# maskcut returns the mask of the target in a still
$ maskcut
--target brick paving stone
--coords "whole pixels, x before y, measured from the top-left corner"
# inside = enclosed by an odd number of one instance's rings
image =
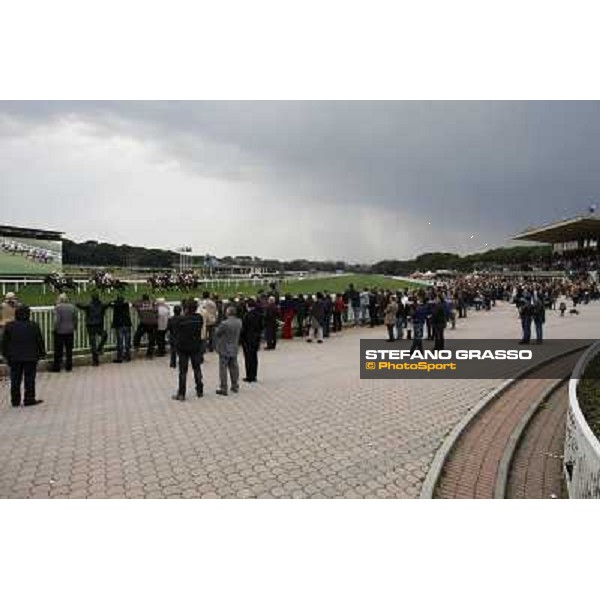
[[[564,384],[549,397],[535,414],[524,433],[515,452],[509,474],[506,497],[518,499],[531,499],[564,498],[566,494],[563,478],[562,460],[564,451],[565,426],[568,403],[568,385]]]
[[[431,461],[446,435],[474,404],[498,384],[498,380],[409,381],[360,380],[358,368],[359,338],[386,338],[382,328],[345,331],[330,338],[322,345],[306,344],[302,340],[282,341],[275,352],[260,352],[259,382],[252,385],[243,384],[239,395],[217,398],[217,363],[215,355],[208,354],[203,366],[206,394],[201,400],[191,395],[184,404],[171,401],[176,376],[165,359],[137,360],[123,366],[106,362],[99,368],[79,367],[69,374],[40,372],[37,386],[46,403],[34,409],[12,409],[8,403],[8,390],[3,386],[0,407],[0,497],[30,497],[44,494],[48,497],[311,497],[417,497]],[[520,329],[513,307],[501,304],[490,312],[472,313],[447,337],[517,338]],[[549,310],[546,329],[547,337],[598,337],[600,306],[586,305],[576,319],[560,318]]]

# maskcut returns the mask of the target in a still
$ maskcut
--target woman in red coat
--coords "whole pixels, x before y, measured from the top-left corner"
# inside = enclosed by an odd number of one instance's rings
[[[293,339],[292,323],[295,315],[293,299],[288,292],[281,303],[281,311],[284,323],[283,322],[282,335],[283,339]]]

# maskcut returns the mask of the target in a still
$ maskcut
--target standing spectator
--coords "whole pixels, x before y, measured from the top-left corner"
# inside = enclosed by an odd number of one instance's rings
[[[359,291],[355,289],[352,283],[349,286],[347,293],[348,298],[348,302],[352,309],[353,318],[355,327],[358,327],[360,322],[360,296]]]
[[[157,356],[161,357],[166,355],[166,337],[168,321],[170,314],[170,310],[164,298],[158,298],[156,302],[157,318]]]
[[[528,298],[524,298],[521,302],[519,310],[519,316],[521,321],[522,331],[522,338],[519,344],[529,344],[531,336],[532,307]]]
[[[447,322],[447,316],[445,306],[442,298],[440,297],[431,310],[431,318],[430,318],[432,330],[432,334],[434,341],[434,350],[444,350],[445,341],[444,338],[444,332]]]
[[[296,300],[296,318],[297,326],[296,337],[304,337],[305,324],[306,314],[306,310],[307,306],[306,301],[303,295],[299,294]]]
[[[416,351],[423,352],[423,335],[425,323],[427,315],[427,310],[421,299],[418,299],[412,313],[412,321],[413,339],[410,350],[411,354]]]
[[[68,296],[64,293],[60,293],[57,304],[54,310],[54,329],[53,333],[54,341],[54,350],[53,365],[51,369],[54,372],[60,372],[62,364],[63,354],[65,354],[65,368],[68,373],[72,370],[72,363],[74,340],[74,333],[77,327],[78,321],[78,316],[76,307],[68,301]]]
[[[2,341],[2,352],[10,368],[11,390],[11,403],[14,408],[21,405],[21,384],[24,378],[24,406],[33,406],[39,404],[43,401],[36,398],[35,381],[36,383],[37,362],[46,355],[42,334],[38,324],[30,320],[30,309],[26,306],[20,305],[15,312],[15,319],[6,324]]]
[[[378,324],[378,307],[379,309],[377,289],[372,289],[369,298],[369,309],[370,323],[370,327],[373,328]]]
[[[92,354],[92,362],[93,366],[99,366],[99,357],[102,353],[107,339],[107,335],[104,325],[104,319],[105,313],[109,305],[102,303],[97,293],[93,293],[89,304],[78,303],[76,306],[85,313],[85,317],[86,327]]]
[[[367,316],[369,315],[370,295],[369,291],[366,286],[361,293],[360,291],[360,317],[361,325],[365,325],[367,321]]]
[[[261,335],[264,325],[263,317],[253,300],[249,300],[247,304],[247,311],[242,320],[240,339],[244,356],[246,374],[244,381],[251,383],[256,382],[257,378],[258,362],[258,353]]]
[[[176,368],[177,364],[177,350],[176,346],[177,334],[177,327],[182,318],[182,309],[181,305],[176,305],[174,308],[174,315],[169,318],[167,329],[169,335],[170,357],[170,368]]]
[[[405,323],[406,315],[406,306],[403,302],[398,293],[397,298],[398,298],[397,303],[398,308],[396,314],[396,322],[397,338],[398,340],[403,339],[403,333]]]
[[[292,339],[293,335],[292,330],[292,323],[295,315],[294,308],[294,303],[292,297],[288,292],[285,296],[281,303],[281,309],[283,320],[282,339]]]
[[[175,341],[179,365],[178,392],[171,398],[181,401],[185,400],[187,380],[188,363],[191,363],[194,376],[197,397],[203,397],[203,383],[201,367],[203,360],[203,344],[202,339],[203,317],[197,312],[198,306],[197,301],[191,300],[184,303],[184,315],[175,324]]]
[[[274,296],[270,296],[267,301],[264,311],[264,324],[265,332],[266,350],[275,350],[277,341],[277,333],[279,312],[276,303],[276,299]]]
[[[395,297],[392,296],[384,311],[384,324],[386,325],[388,333],[388,342],[395,342],[394,332],[394,328],[396,324],[398,308],[398,304],[396,301]]]
[[[133,346],[137,351],[140,347],[142,338],[147,334],[148,342],[146,357],[152,359],[154,355],[154,350],[156,342],[156,338],[158,321],[158,314],[156,304],[152,302],[147,294],[144,294],[141,300],[134,303],[133,305],[137,310],[139,322],[134,337]]]
[[[210,294],[207,290],[203,292],[202,308],[204,309],[205,317],[205,325],[207,340],[207,348],[209,352],[214,352],[214,335],[217,322],[217,304],[210,298]]]
[[[231,380],[231,391],[235,393],[239,392],[239,369],[237,357],[239,341],[242,324],[240,319],[236,317],[236,308],[232,306],[226,308],[226,318],[218,327],[215,333],[216,350],[219,355],[219,365],[220,387],[216,393],[224,396],[228,396],[228,381],[227,376],[228,370]]]
[[[350,322],[350,313],[352,310],[352,318],[354,321],[354,327],[357,327],[360,322],[360,294],[358,290],[354,289],[354,284],[352,283],[348,285],[348,289],[344,293],[344,298],[348,307],[348,314],[347,318]]]
[[[331,320],[333,309],[333,304],[330,292],[324,291],[324,309],[323,332],[323,338],[330,338]]]
[[[345,309],[345,305],[342,293],[337,293],[336,296],[333,307],[333,332],[341,332],[342,328],[342,316]]]
[[[436,299],[432,295],[427,301],[425,305],[427,313],[425,322],[426,326],[427,334],[427,340],[434,340],[433,330],[433,326],[432,319],[434,307],[436,306]]]
[[[16,309],[19,304],[17,300],[16,296],[14,292],[8,292],[5,296],[4,302],[0,306],[0,342],[2,338],[3,331],[6,325],[15,319],[15,315]]]
[[[131,333],[132,323],[129,303],[125,300],[121,294],[118,294],[116,300],[110,304],[113,310],[112,327],[115,331],[117,350],[117,356],[113,362],[117,363],[128,362],[131,360]]]
[[[314,337],[317,341],[317,343],[323,343],[323,324],[325,316],[325,305],[323,295],[320,291],[316,295],[316,299],[312,305],[310,315],[310,325],[306,342],[312,342]]]
[[[535,302],[532,308],[532,312],[533,320],[535,326],[536,336],[536,340],[537,344],[543,344],[543,328],[545,321],[545,309],[543,301],[539,297]]]

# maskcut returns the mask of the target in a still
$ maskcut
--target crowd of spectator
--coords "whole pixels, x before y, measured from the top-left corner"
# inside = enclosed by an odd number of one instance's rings
[[[471,311],[490,311],[498,301],[513,302],[522,325],[523,333],[520,343],[527,344],[531,342],[531,329],[534,324],[537,343],[542,343],[546,310],[558,309],[564,316],[567,300],[572,302],[571,312],[577,313],[577,306],[600,298],[599,287],[584,277],[542,282],[492,276],[465,276],[438,281],[435,286],[393,291],[379,287],[358,289],[351,283],[344,292],[332,293],[325,290],[310,294],[280,294],[275,284],[253,296],[237,296],[224,299],[205,290],[201,298],[188,298],[172,308],[163,298],[152,299],[147,293],[131,304],[120,293],[112,302],[103,302],[95,292],[89,302],[72,304],[65,293],[59,295],[54,311],[54,326],[52,371],[72,370],[74,338],[80,315],[84,318],[93,366],[99,366],[107,339],[106,314],[110,308],[110,325],[115,332],[116,344],[115,363],[130,362],[134,353],[144,352],[147,359],[169,355],[169,366],[179,369],[178,385],[174,400],[185,400],[188,367],[192,367],[198,397],[204,394],[201,366],[206,352],[219,354],[219,394],[237,393],[239,389],[238,349],[241,344],[244,361],[246,383],[257,382],[259,348],[273,352],[278,346],[278,338],[289,339],[296,337],[320,344],[333,335],[339,335],[344,326],[374,328],[384,324],[390,343],[405,338],[412,340],[411,351],[423,350],[423,339],[433,340],[434,349],[444,349],[446,327],[456,328],[457,319],[465,319]],[[35,364],[47,354],[39,327],[31,320],[29,308],[20,304],[14,293],[8,293],[1,307],[0,320],[1,351],[10,366],[13,406],[21,403],[20,381],[25,380],[24,404],[28,406],[40,403],[35,394]],[[137,312],[137,325],[133,332],[132,311]]]

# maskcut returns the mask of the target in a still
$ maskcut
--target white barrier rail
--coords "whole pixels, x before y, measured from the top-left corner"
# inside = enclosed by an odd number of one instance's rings
[[[38,323],[41,329],[46,346],[47,353],[52,356],[53,350],[53,336],[55,316],[54,307],[48,306],[43,307],[31,307],[31,316],[32,320]],[[84,353],[90,350],[88,335],[85,324],[85,316],[82,311],[78,311],[78,324],[74,334],[74,352],[80,353]],[[110,307],[105,314],[105,330],[108,336],[105,348],[111,350],[116,348],[115,330],[111,327],[112,321],[112,310]],[[138,319],[137,310],[131,309],[132,330],[135,331],[138,324]],[[179,302],[167,302],[171,310]]]
[[[600,499],[600,442],[588,425],[580,408],[577,393],[578,385],[589,363],[600,351],[600,342],[597,342],[586,351],[576,365],[569,383],[569,403],[567,415],[566,432],[564,455],[564,471],[569,498],[576,499]]]

